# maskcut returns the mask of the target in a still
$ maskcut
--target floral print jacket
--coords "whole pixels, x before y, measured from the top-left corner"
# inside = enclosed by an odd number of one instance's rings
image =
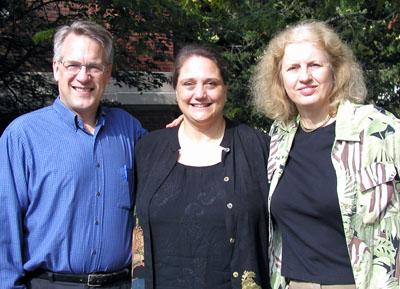
[[[400,181],[399,177],[400,163],[400,121],[391,114],[371,105],[357,105],[346,101],[339,106],[336,120],[335,139],[332,150],[331,157],[337,178],[337,191],[347,246],[357,289],[400,289],[400,254],[399,250],[400,236]],[[288,125],[278,122],[274,123],[270,131],[271,139],[270,154],[268,168],[268,176],[270,184],[269,203],[280,178],[283,173],[293,139],[298,128],[299,118]],[[269,229],[270,246],[269,247],[271,284],[272,289],[287,289],[288,285],[284,277],[280,275],[281,267],[282,245],[280,232],[270,220]]]
[[[227,236],[227,241],[230,245],[231,253],[226,258],[230,258],[231,284],[233,289],[269,289],[268,260],[268,245],[267,196],[268,189],[267,170],[267,164],[269,144],[269,136],[245,125],[226,120],[226,129],[221,145],[224,149],[222,166],[224,176],[223,181],[226,186],[226,192],[225,196],[226,208],[224,212]],[[159,130],[142,137],[135,147],[135,160],[137,176],[137,185],[135,206],[136,224],[133,234],[132,263],[133,272],[132,289],[154,289],[154,271],[152,257],[151,224],[149,216],[149,209],[152,198],[175,165],[180,147],[178,139],[178,127]]]

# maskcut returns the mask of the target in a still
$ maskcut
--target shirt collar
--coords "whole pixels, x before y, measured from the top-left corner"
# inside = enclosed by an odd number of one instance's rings
[[[359,137],[360,130],[359,125],[359,121],[355,119],[356,117],[356,110],[357,106],[347,100],[345,100],[339,105],[338,110],[336,117],[336,121],[335,134],[337,140],[352,141],[360,141],[360,135]],[[280,121],[275,121],[275,125],[287,133],[292,133],[296,132],[299,125],[300,115],[297,115],[296,119],[287,123]]]
[[[72,128],[76,130],[80,128],[83,129],[83,125],[82,121],[77,115],[77,114],[67,107],[60,99],[60,97],[57,97],[53,104],[53,107],[55,110],[67,125]],[[97,117],[96,127],[99,126],[103,126],[105,123],[105,116],[106,114],[102,106],[99,106],[99,108],[97,113]]]
[[[292,120],[288,122],[285,122],[277,120],[272,124],[274,124],[273,128],[275,126],[279,128],[281,130],[286,131],[284,132],[289,133],[295,131],[296,131],[299,125],[300,115],[297,115],[295,120]],[[272,131],[271,132],[272,134]]]
[[[336,128],[335,132],[337,140],[354,141],[360,141],[360,135],[359,121],[355,119],[356,117],[356,108],[358,107],[346,100],[339,105],[337,114],[336,119]]]

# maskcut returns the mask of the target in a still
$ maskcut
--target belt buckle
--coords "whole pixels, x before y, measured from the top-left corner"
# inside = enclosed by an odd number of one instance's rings
[[[96,277],[100,276],[98,275],[100,274],[90,274],[88,275],[87,286],[90,287],[100,287],[103,285],[101,284],[92,284],[92,280],[94,282],[96,282]]]

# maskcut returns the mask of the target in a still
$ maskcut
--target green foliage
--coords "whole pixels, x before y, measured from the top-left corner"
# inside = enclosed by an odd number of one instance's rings
[[[2,1],[0,5],[0,114],[20,114],[44,106],[57,95],[57,87],[54,82],[48,81],[52,77],[47,73],[32,73],[51,71],[51,65],[52,53],[51,40],[54,30],[57,26],[68,22],[72,19],[86,17],[84,10],[80,11],[80,6],[86,4],[82,1],[74,1],[74,6],[67,16],[60,13],[61,9],[69,3],[61,1],[34,1],[12,0],[10,1]]]
[[[113,69],[113,75],[117,81],[117,85],[125,84],[131,87],[136,87],[139,91],[161,86],[167,80],[164,74],[157,73],[158,67],[154,61],[164,61],[173,57],[165,53],[172,43],[169,26],[170,19],[163,16],[176,13],[170,13],[168,1],[157,0],[139,1],[103,0],[99,1],[83,0],[65,1],[55,0],[49,1],[35,0],[31,1],[19,0],[1,1],[0,9],[0,113],[15,114],[21,114],[41,107],[50,102],[58,93],[56,84],[51,81],[51,74],[41,74],[35,72],[50,72],[52,61],[52,37],[56,28],[78,19],[87,19],[106,26],[114,36],[115,44],[115,53]]]
[[[400,23],[398,18],[400,15],[400,2],[388,1],[381,1],[362,1],[357,8],[358,13],[350,11],[347,15],[343,14],[340,18],[335,18],[330,22],[348,43],[352,48],[357,58],[361,64],[364,70],[364,74],[369,92],[368,97],[368,101],[384,108],[400,116],[400,68],[398,64],[400,61]]]
[[[54,29],[47,29],[49,30],[40,31],[36,33],[33,37],[33,41],[36,45],[41,44],[51,44],[52,38],[54,33]]]
[[[317,19],[325,21],[334,27],[344,40],[348,42],[365,71],[365,76],[369,91],[368,100],[400,116],[400,58],[400,19],[396,18],[400,13],[399,5],[400,1],[372,0],[363,1],[355,0],[281,0],[267,1],[204,0],[180,1],[182,7],[190,18],[200,19],[198,28],[192,36],[191,41],[200,41],[210,43],[219,47],[230,64],[232,74],[229,93],[225,113],[229,117],[256,127],[268,130],[271,121],[255,113],[251,103],[251,97],[248,87],[248,82],[254,66],[258,58],[273,35],[287,25],[306,19]]]
[[[2,97],[0,103],[5,100],[7,105],[14,104],[22,110],[30,102],[21,98],[22,94],[33,99],[56,95],[55,87],[46,86],[37,79],[30,84],[26,75],[20,76],[22,71],[49,71],[51,62],[51,45],[49,41],[54,28],[59,25],[80,18],[93,20],[105,24],[115,37],[115,64],[113,68],[113,75],[119,82],[144,90],[161,84],[167,79],[161,74],[149,73],[158,69],[153,60],[161,61],[170,60],[174,57],[166,52],[170,45],[174,46],[175,51],[187,43],[199,42],[214,45],[222,52],[229,64],[231,71],[230,85],[225,113],[229,117],[256,127],[268,130],[271,121],[254,111],[248,83],[256,61],[273,35],[287,25],[303,19],[319,19],[327,22],[348,42],[365,71],[365,76],[369,91],[368,101],[385,108],[400,116],[400,6],[399,0],[258,0],[158,0],[40,1],[11,0],[2,2],[0,9],[0,90]],[[63,6],[73,9],[68,15],[61,13]]]

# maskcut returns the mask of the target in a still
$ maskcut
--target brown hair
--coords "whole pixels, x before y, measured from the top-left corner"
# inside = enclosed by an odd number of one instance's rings
[[[189,58],[193,56],[198,56],[207,58],[211,60],[215,63],[218,68],[224,83],[227,84],[229,80],[229,73],[225,62],[223,58],[220,53],[219,53],[214,49],[208,46],[204,45],[194,44],[190,44],[192,45],[187,45],[180,49],[175,59],[174,67],[172,73],[172,84],[174,89],[176,89],[177,83],[179,77],[180,71],[185,61]]]

